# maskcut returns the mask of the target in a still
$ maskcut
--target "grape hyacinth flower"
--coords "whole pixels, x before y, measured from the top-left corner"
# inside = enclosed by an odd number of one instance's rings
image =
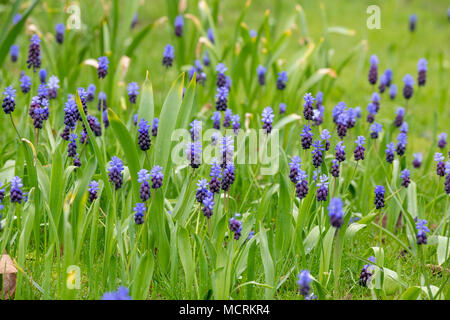
[[[97,106],[99,111],[102,110],[107,110],[107,97],[105,92],[101,91],[98,95],[98,104]]]
[[[146,209],[145,204],[141,203],[136,203],[136,205],[133,209],[134,214],[135,212],[134,219],[136,224],[139,225],[143,224],[144,222],[144,217]]]
[[[108,170],[109,176],[109,181],[111,181],[114,185],[116,190],[120,188],[121,188],[123,182],[122,177],[122,172],[124,169],[124,167],[121,159],[116,156],[113,156],[109,164]]]
[[[215,160],[215,157],[212,161],[211,166],[211,170],[210,175],[211,179],[209,183],[209,188],[212,193],[219,193],[220,191],[221,185],[220,180],[222,177],[222,170],[216,158]]]
[[[224,170],[226,166],[233,163],[234,153],[234,140],[232,136],[223,136],[221,140],[220,150],[221,154],[221,166]]]
[[[17,61],[18,60],[19,50],[19,46],[15,44],[13,44],[10,48],[10,54],[11,60],[13,63]]]
[[[424,86],[426,82],[426,75],[428,62],[427,61],[425,58],[421,58],[418,62],[418,79],[417,77],[418,86]]]
[[[22,71],[21,73],[20,80],[20,85],[22,93],[26,94],[27,93],[30,91],[32,82],[31,83],[31,78],[28,76]]]
[[[129,296],[129,289],[125,287],[121,286],[120,285],[117,292],[107,292],[103,295],[102,300],[132,300],[131,296]]]
[[[4,199],[5,193],[5,189],[3,188],[1,188],[3,185],[0,181],[0,202],[2,202]]]
[[[420,168],[422,163],[423,157],[422,153],[414,153],[413,156],[414,158],[412,163],[414,168]]]
[[[396,127],[400,127],[403,123],[404,119],[405,109],[402,107],[398,107],[396,111],[396,117],[394,121],[394,124]]]
[[[15,100],[16,94],[16,90],[11,86],[7,86],[9,87],[6,87],[3,93],[4,97],[2,105],[3,111],[7,114],[11,114],[15,109],[16,104]]]
[[[299,156],[295,156],[291,158],[291,162],[289,163],[290,171],[289,176],[290,180],[294,183],[297,183],[299,174],[300,172],[301,164],[301,160]]]
[[[168,44],[167,44],[164,50],[163,54],[162,65],[167,67],[165,68],[167,69],[172,66],[174,58],[174,48],[172,45]]]
[[[73,99],[68,99],[68,100],[65,104],[64,112],[65,112],[64,120],[64,124],[69,127],[75,127],[79,114],[76,103]]]
[[[162,188],[164,175],[162,171],[163,168],[161,166],[157,165],[153,167],[150,174],[152,178],[152,187],[153,189],[157,189]]]
[[[195,197],[196,197],[196,201],[200,203],[203,203],[203,201],[210,191],[208,189],[208,184],[207,180],[202,178],[198,180],[197,184],[196,184],[198,188],[197,189]]]
[[[38,90],[38,95],[39,99],[48,98],[49,94],[49,91],[47,85],[44,83],[43,83],[39,85]]]
[[[379,111],[380,105],[380,99],[381,99],[378,93],[376,92],[374,92],[371,97],[371,102],[375,105],[376,109],[376,113],[380,112]]]
[[[48,83],[48,98],[50,99],[54,99],[56,98],[58,94],[59,84],[59,79],[55,76],[54,75],[50,77]]]
[[[68,157],[72,157],[73,158],[75,157],[77,153],[77,149],[76,140],[78,136],[76,136],[78,135],[74,133],[69,135],[69,141],[70,141],[68,145]]]
[[[135,82],[131,82],[128,86],[127,88],[129,100],[131,102],[129,103],[136,104],[136,100],[139,93],[139,87],[137,83]]]
[[[430,232],[430,231],[426,225],[427,224],[427,220],[423,219],[424,220],[419,219],[418,220],[416,223],[416,228],[418,231],[416,236],[417,242],[418,245],[427,244],[427,233]]]
[[[145,202],[146,201],[150,198],[151,194],[150,185],[149,186],[150,175],[146,169],[142,169],[138,171],[138,182],[141,183],[139,191],[141,201]]]
[[[393,142],[390,142],[390,143],[386,145],[386,151],[385,149],[386,156],[386,160],[388,163],[392,163],[394,159],[395,155],[394,153],[395,151],[395,146]]]
[[[405,120],[405,123],[404,121],[402,125],[401,125],[399,130],[401,134],[402,133],[407,134],[408,132],[409,127],[407,122]]]
[[[329,184],[327,175],[324,174],[319,177],[320,181],[320,182],[317,183],[318,190],[317,191],[317,201],[325,201],[327,200],[328,192],[328,186]]]
[[[447,133],[443,132],[439,134],[438,139],[438,147],[441,149],[445,148],[445,147],[447,144]]]
[[[401,185],[406,188],[408,187],[411,181],[410,180],[410,171],[408,169],[404,169],[401,173],[400,178],[402,179],[402,183]]]
[[[67,126],[65,126],[61,134],[60,135],[63,140],[68,141],[69,139],[69,138],[71,127]]]
[[[214,200],[214,193],[210,192],[209,191],[203,200],[203,206],[202,210],[204,214],[208,219],[212,216],[215,203]]]
[[[22,19],[22,15],[20,13],[16,13],[13,17],[13,25],[15,25]]]
[[[61,23],[57,23],[55,27],[56,32],[56,36],[55,36],[57,43],[62,44],[64,40],[64,37],[65,25]]]
[[[376,186],[374,191],[375,193],[375,198],[374,203],[376,207],[376,209],[380,209],[384,207],[385,205],[385,198],[384,200],[385,193],[385,189],[383,186],[379,185],[377,186]]]
[[[96,86],[94,84],[90,84],[87,88],[86,93],[87,93],[87,97],[86,98],[87,102],[90,102],[94,100],[95,98]]]
[[[449,195],[450,195],[450,161],[447,161],[445,167],[445,172],[446,176],[445,180],[444,185],[445,192]],[[0,198],[1,200],[1,196]]]
[[[148,121],[143,118],[142,118],[139,123],[138,134],[138,144],[140,148],[142,151],[146,151],[150,148],[151,144],[151,139],[149,133],[150,126],[148,123]]]
[[[214,35],[213,30],[212,28],[208,28],[207,32],[207,36],[210,41],[210,42],[214,44],[215,43],[214,39]]]
[[[337,120],[337,132],[338,136],[342,139],[346,136],[348,128],[347,125],[349,119],[348,114],[345,110],[344,112],[340,113]]]
[[[301,137],[302,137],[301,140],[302,147],[305,151],[305,149],[310,149],[312,142],[313,133],[311,132],[311,128],[309,125],[305,125],[302,130]]]
[[[220,130],[221,113],[222,112],[216,111],[213,113],[213,117],[212,115],[211,120],[213,120],[213,128],[219,130]]]
[[[40,68],[39,73],[40,82],[43,84],[46,82],[47,73],[46,69],[41,69]]]
[[[403,93],[404,98],[408,100],[409,99],[412,97],[414,91],[413,88],[414,83],[414,79],[411,75],[407,74],[403,79],[404,84]]]
[[[211,145],[214,146],[216,145],[218,140],[220,136],[221,135],[217,132],[213,132],[211,135]]]
[[[231,123],[231,119],[233,115],[232,110],[228,108],[229,109],[226,109],[224,113],[224,117],[223,126],[226,128],[230,127]]]
[[[88,114],[87,117],[87,121],[91,130],[92,130],[95,136],[101,136],[102,132],[101,127],[101,125],[99,121],[95,116]]]
[[[108,73],[108,69],[109,61],[107,57],[105,56],[103,56],[98,58],[98,66],[97,71],[99,80],[100,78],[104,79]]]
[[[200,141],[194,141],[196,142],[189,143],[187,144],[186,153],[187,158],[190,163],[190,166],[194,169],[198,168],[200,166],[202,159],[202,146]]]
[[[138,114],[134,114],[133,118],[133,122],[134,126],[137,126],[138,118]]]
[[[231,163],[232,164],[227,164],[223,172],[223,176],[221,184],[221,189],[225,192],[229,191],[229,189],[234,182],[235,180],[235,168],[233,164]]]
[[[331,139],[331,136],[328,130],[327,129],[323,129],[320,135],[320,137],[324,142],[325,140],[325,151],[328,151],[330,147],[330,144],[329,139]]]
[[[397,86],[396,84],[392,84],[390,87],[389,91],[389,95],[391,100],[394,100],[397,94]]]
[[[42,129],[43,127],[43,121],[48,119],[49,116],[48,101],[47,99],[43,99],[43,106],[41,107],[34,108],[32,115],[33,123],[34,127],[37,129]]]
[[[203,63],[205,66],[209,66],[210,64],[210,60],[208,51],[205,51],[204,55],[203,56]]]
[[[107,112],[107,110],[104,110],[103,113],[103,121],[105,129],[109,127],[110,124]]]
[[[328,208],[328,212],[330,219],[330,223],[333,227],[338,228],[342,227],[343,222],[343,218],[344,214],[343,209],[343,203],[341,199],[337,197],[331,199]]]
[[[225,86],[223,86],[217,88],[216,101],[216,110],[219,111],[225,111],[227,108],[227,102],[229,91]]]
[[[443,153],[435,153],[434,156],[434,160],[437,164],[436,165],[436,172],[438,176],[444,176],[445,174],[445,163],[443,162],[445,158],[444,157],[442,154]]]
[[[413,32],[415,31],[417,22],[417,18],[416,14],[411,14],[409,18],[409,29],[412,33]]]
[[[159,124],[159,118],[155,118],[153,119],[152,128],[152,136],[155,137],[157,136]]]
[[[175,18],[174,27],[175,34],[177,37],[181,37],[183,32],[184,20],[182,15],[180,14]]]
[[[307,270],[303,270],[298,274],[298,278],[297,285],[298,283],[300,290],[301,295],[306,298],[308,296],[311,289],[311,285],[312,279],[309,271]]]
[[[259,65],[256,70],[258,77],[258,81],[261,86],[263,86],[265,85],[265,81],[266,69],[264,66],[260,65]]]
[[[363,136],[358,136],[355,142],[357,145],[354,151],[354,157],[356,161],[363,160],[364,160],[364,153],[365,149],[363,145],[364,143],[365,145],[365,137]]]
[[[375,54],[370,57],[370,68],[368,76],[369,83],[373,85],[374,85],[377,83],[378,75],[378,65],[379,61],[377,56]]]
[[[380,80],[379,84],[378,89],[380,93],[384,93],[385,89],[386,91],[387,83],[387,78],[385,74],[382,74],[380,78]]]
[[[358,106],[354,108],[354,111],[356,118],[359,118],[357,119],[361,118],[362,114],[361,108],[362,107]]]
[[[379,134],[382,130],[382,125],[378,123],[374,122],[370,127],[371,133],[371,138],[373,139],[377,139],[379,135]]]
[[[315,108],[318,109],[323,105],[323,92],[319,91],[316,96],[315,101]]]
[[[347,113],[348,120],[346,125],[348,129],[353,128],[355,126],[356,122],[356,113],[354,109],[352,108],[348,108]]]
[[[278,73],[277,85],[277,89],[280,90],[284,90],[286,86],[286,82],[288,81],[288,76],[286,72],[285,71],[281,71],[283,72]]]
[[[315,98],[310,94],[312,93],[308,93],[303,96],[305,102],[303,106],[304,106],[303,115],[304,113],[304,118],[307,120],[312,120],[313,118],[313,107]]]
[[[359,285],[364,287],[368,287],[368,285],[373,275],[374,267],[372,264],[365,264],[362,269],[360,274]],[[376,257],[372,256],[367,259],[375,264],[375,258]]]
[[[191,139],[192,141],[196,141],[200,140],[201,136],[202,126],[202,122],[198,120],[193,120],[190,124],[191,130],[190,128]]]
[[[369,123],[373,123],[375,118],[376,112],[377,114],[376,107],[373,103],[369,103],[367,107],[368,114],[367,117],[367,122]]]
[[[332,161],[331,172],[332,176],[336,178],[338,178],[340,173],[339,166],[339,161],[336,160],[338,159],[333,159]]]
[[[342,101],[337,104],[337,105],[333,107],[332,112],[333,123],[337,123],[338,118],[341,113],[345,112],[346,106],[346,104]]]
[[[315,148],[314,149],[312,152],[313,164],[315,168],[316,168],[320,167],[323,161],[323,151],[325,150],[323,147],[322,141],[321,140],[317,140],[311,145]]]
[[[218,72],[217,77],[216,84],[218,88],[223,87],[225,87],[227,84],[227,79],[225,75],[225,73],[227,70],[226,66],[222,63],[219,63],[216,67],[216,71]]]
[[[287,106],[286,105],[285,103],[280,103],[279,106],[279,114],[281,115],[285,113],[286,111]]]
[[[242,222],[234,218],[231,218],[229,221],[229,225],[230,229],[234,234],[234,239],[238,241],[241,235],[242,227]]]
[[[397,138],[397,142],[396,151],[399,156],[403,156],[405,152],[406,148],[407,140],[407,134],[403,132],[401,132],[398,136]]]
[[[240,116],[237,114],[236,114],[231,117],[231,119],[233,132],[237,135],[239,133],[240,125]]]
[[[13,203],[22,203],[23,197],[23,193],[22,189],[23,185],[21,178],[17,176],[14,176],[10,181],[11,186],[10,195],[10,201]]]
[[[269,105],[268,107],[264,108],[262,114],[262,119],[263,125],[262,127],[263,129],[266,134],[270,134],[272,130],[272,126],[274,117],[273,110]]]
[[[89,187],[88,191],[89,195],[89,202],[92,203],[96,198],[97,200],[98,196],[99,185],[97,181],[94,180],[89,183]]]
[[[28,58],[26,62],[29,70],[32,66],[34,72],[41,67],[41,60],[40,41],[39,37],[36,33],[31,37],[28,56]]]
[[[345,150],[345,146],[343,143],[343,141],[341,141],[337,143],[335,150],[335,157],[337,161],[341,162],[345,161],[346,157]]]

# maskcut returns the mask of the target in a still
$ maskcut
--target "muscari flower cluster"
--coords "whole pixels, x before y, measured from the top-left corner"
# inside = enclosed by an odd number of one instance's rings
[[[444,161],[445,157],[441,154],[443,153],[435,153],[434,156],[434,160],[436,163],[436,171],[437,175],[441,177],[445,175],[445,172],[446,170]]]
[[[306,299],[309,295],[311,288],[312,278],[309,271],[307,270],[302,270],[298,275],[298,279],[297,283],[299,286],[300,292],[302,296]]]
[[[408,169],[404,169],[401,173],[400,177],[402,180],[402,186],[406,188],[408,187],[411,181],[410,180],[410,171]]]
[[[116,156],[113,156],[109,164],[108,170],[109,176],[109,181],[113,183],[116,190],[120,188],[121,188],[123,182],[122,173],[124,169],[123,163],[121,159]]]
[[[314,116],[313,107],[315,98],[310,94],[312,93],[308,93],[303,97],[305,102],[303,106],[304,106],[303,115],[304,113],[304,118],[307,120],[313,120],[313,114]]]
[[[95,98],[96,86],[94,84],[90,84],[87,88],[86,93],[87,93],[87,97],[86,98],[87,102],[90,102],[94,100]]]
[[[367,288],[373,275],[374,267],[372,264],[365,264],[362,269],[360,274],[359,285]],[[372,256],[367,259],[375,264],[375,258],[376,257]]]
[[[28,76],[22,71],[21,74],[19,81],[20,81],[20,86],[22,93],[26,94],[27,93],[30,91],[32,82],[31,83],[31,78]]]
[[[333,227],[338,228],[342,227],[344,214],[343,211],[343,203],[341,199],[337,197],[331,199],[328,208],[328,212],[330,219],[330,223]]]
[[[79,158],[79,156],[77,152],[77,148],[76,139],[78,138],[77,134],[73,133],[69,135],[68,154],[69,157],[73,158],[73,162],[74,166],[79,167],[81,166],[81,162]]]
[[[281,71],[283,72],[278,73],[277,85],[277,89],[280,90],[284,90],[286,87],[286,83],[288,80],[288,76],[286,72],[285,71]]]
[[[241,235],[242,227],[242,222],[233,217],[229,221],[229,225],[230,229],[234,234],[234,239],[238,241]]]
[[[174,48],[172,45],[168,44],[167,44],[164,50],[163,54],[162,65],[166,67],[166,69],[172,66],[174,58]]]
[[[129,297],[129,289],[125,287],[121,286],[120,286],[116,292],[107,292],[103,295],[102,300],[130,300],[132,299],[130,295]]]
[[[328,192],[328,186],[329,184],[327,175],[324,174],[319,177],[319,181],[320,180],[317,184],[318,189],[317,190],[317,201],[325,201],[327,200]]]
[[[104,79],[108,73],[109,60],[108,59],[106,56],[103,56],[98,58],[98,66],[97,70],[98,78],[100,79]]]
[[[136,104],[136,100],[139,93],[139,87],[137,83],[135,82],[131,82],[128,86],[127,88],[129,100],[131,102],[129,103]]]
[[[16,104],[15,100],[16,94],[16,90],[11,86],[7,86],[9,87],[6,87],[3,93],[4,97],[2,104],[3,111],[7,114],[11,114],[15,109]]]
[[[378,77],[378,65],[379,61],[377,56],[376,55],[372,55],[370,58],[370,67],[369,71],[368,78],[370,84],[374,85],[377,83]]]
[[[102,110],[107,110],[107,98],[106,93],[101,91],[98,95],[98,105],[97,107],[99,111]],[[87,98],[86,99],[87,101]]]
[[[39,74],[40,82],[43,84],[45,84],[47,75],[47,73],[46,69],[41,69],[39,70]]]
[[[28,58],[26,62],[29,70],[32,66],[34,72],[41,67],[41,60],[40,41],[39,36],[35,34],[31,38],[30,42]]]
[[[142,118],[139,123],[138,134],[138,144],[140,148],[142,151],[146,151],[150,148],[151,144],[151,140],[149,132],[150,126],[148,123],[148,121]]]
[[[15,44],[10,47],[10,54],[11,60],[13,63],[17,61],[18,60],[19,50],[19,46]]]
[[[98,194],[99,186],[98,182],[95,180],[94,180],[89,183],[89,187],[88,191],[89,195],[89,202],[91,202],[91,203],[96,199],[98,198]]]
[[[183,32],[184,20],[182,15],[178,15],[175,19],[174,26],[175,35],[178,37],[181,37]]]
[[[365,144],[365,137],[363,136],[358,136],[356,141],[355,142],[357,145],[354,151],[354,157],[356,161],[363,160],[364,160],[364,153],[365,149],[363,145]]]
[[[56,34],[55,36],[57,43],[62,44],[64,40],[64,34],[65,28],[64,24],[60,23],[57,23],[55,27]]]
[[[265,84],[265,82],[266,68],[264,66],[260,65],[259,65],[256,70],[258,78],[258,83],[262,86],[266,85]]]
[[[140,197],[141,201],[145,202],[149,199],[151,195],[150,184],[149,185],[150,175],[147,169],[141,169],[138,173],[138,182],[141,183],[139,191],[140,193]]]
[[[263,129],[266,134],[270,134],[272,130],[272,125],[274,117],[273,110],[270,106],[267,107],[263,109],[262,115]]]
[[[427,220],[423,219],[424,220],[418,219],[416,223],[416,228],[418,231],[416,237],[417,243],[418,245],[427,244],[427,233],[430,232],[430,231],[426,225],[427,224]]]
[[[17,203],[21,204],[24,199],[24,195],[22,190],[23,186],[23,184],[21,178],[17,176],[14,176],[10,181],[11,188],[10,191],[10,199],[11,203]]]
[[[374,191],[375,193],[375,198],[374,203],[376,207],[376,209],[380,209],[384,207],[385,205],[385,198],[384,200],[385,193],[385,189],[383,186],[379,185],[377,186],[376,186]]]

